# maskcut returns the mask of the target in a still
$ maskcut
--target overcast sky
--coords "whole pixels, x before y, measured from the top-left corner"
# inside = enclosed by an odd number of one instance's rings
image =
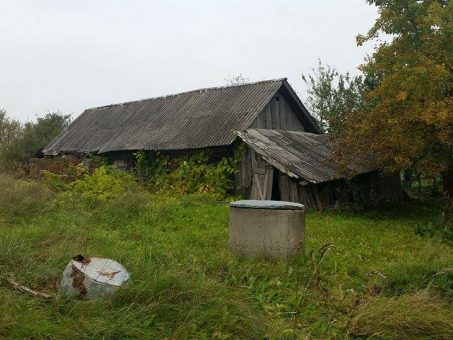
[[[305,95],[301,75],[317,65],[318,58],[342,71],[354,71],[373,46],[356,47],[355,34],[366,32],[378,14],[375,7],[367,5],[364,0],[187,0],[176,1],[138,0],[66,0],[0,0],[0,107],[14,117],[25,120],[57,110],[78,116],[85,108],[157,96],[211,86],[222,86],[230,75],[242,74],[252,81],[286,77],[303,99]]]

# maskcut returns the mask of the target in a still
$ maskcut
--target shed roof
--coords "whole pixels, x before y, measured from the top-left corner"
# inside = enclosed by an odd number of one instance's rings
[[[274,167],[292,177],[300,179],[310,183],[320,183],[352,176],[376,170],[368,168],[357,162],[343,166],[338,163],[334,158],[334,151],[328,140],[328,135],[324,134],[316,134],[305,132],[262,129],[249,129],[238,133],[240,138]]]
[[[55,155],[61,153],[84,153],[88,152],[97,153],[124,150],[165,150],[192,149],[215,146],[229,145],[236,139],[236,131],[246,129],[276,93],[282,88],[285,95],[291,97],[299,111],[300,118],[310,131],[318,131],[318,127],[284,78],[240,85],[202,89],[166,96],[87,109],[61,134],[42,151],[47,155]]]

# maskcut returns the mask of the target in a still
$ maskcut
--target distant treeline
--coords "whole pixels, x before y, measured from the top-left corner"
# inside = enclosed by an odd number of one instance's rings
[[[48,143],[66,128],[67,128],[71,121],[70,116],[59,112],[49,113],[43,117],[39,117],[34,121],[30,121],[23,123],[8,116],[5,110],[0,110],[0,167],[11,170],[24,167],[30,158],[42,156],[41,151]]]

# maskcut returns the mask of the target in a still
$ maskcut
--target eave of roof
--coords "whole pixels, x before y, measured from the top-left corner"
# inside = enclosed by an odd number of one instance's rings
[[[268,162],[280,171],[296,179],[310,183],[315,184],[346,178],[376,170],[354,162],[354,164],[340,165],[335,159],[335,152],[328,142],[328,136],[297,131],[288,131],[265,129],[249,129],[245,131],[238,132],[238,136],[248,145],[259,154]]]

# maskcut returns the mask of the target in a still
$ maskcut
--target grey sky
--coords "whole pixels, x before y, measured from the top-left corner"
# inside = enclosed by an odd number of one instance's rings
[[[297,92],[304,98],[303,84],[300,76],[316,66],[318,58],[342,71],[354,71],[373,46],[356,47],[355,34],[367,32],[377,15],[377,10],[362,0],[197,0],[175,1],[65,0],[0,0],[0,107],[23,121],[56,109],[77,116],[84,108],[174,93],[198,88],[224,85],[227,76],[241,73],[252,81],[275,78],[287,77]]]

